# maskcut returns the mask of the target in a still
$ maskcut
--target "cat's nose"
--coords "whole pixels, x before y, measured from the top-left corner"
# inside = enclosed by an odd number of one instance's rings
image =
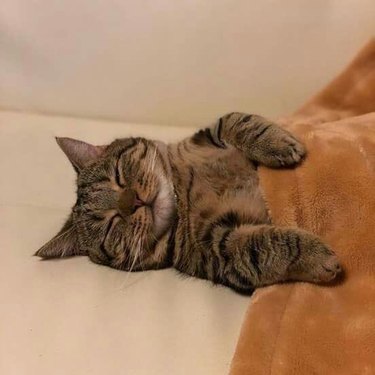
[[[137,208],[142,206],[145,205],[145,202],[144,202],[136,195],[134,202],[134,208]]]
[[[144,201],[140,200],[135,191],[131,189],[125,189],[125,190],[121,192],[119,197],[118,204],[119,212],[121,216],[126,217],[132,214],[138,208],[144,205]]]

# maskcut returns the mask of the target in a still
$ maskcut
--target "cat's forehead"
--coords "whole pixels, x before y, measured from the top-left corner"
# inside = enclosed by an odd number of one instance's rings
[[[78,177],[78,183],[82,181],[89,183],[98,180],[105,178],[105,175],[110,174],[112,171],[113,164],[118,161],[119,157],[125,157],[131,155],[126,151],[130,151],[137,148],[144,141],[140,138],[125,138],[121,139],[117,139],[107,146],[106,145],[106,150],[102,156],[90,164],[85,168],[81,172]]]
[[[131,147],[135,147],[141,143],[142,142],[147,141],[142,138],[138,137],[137,138],[131,137],[129,138],[122,138],[114,140],[114,141],[107,146],[106,155],[114,155],[127,149]]]

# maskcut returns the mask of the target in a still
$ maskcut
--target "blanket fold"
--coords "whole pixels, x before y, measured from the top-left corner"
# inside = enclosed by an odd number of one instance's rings
[[[304,375],[313,374],[335,375],[375,374],[375,40],[371,40],[362,50],[344,72],[291,116],[280,119],[280,123],[303,140],[307,146],[308,156],[301,166],[293,170],[280,170],[260,169],[260,179],[274,224],[286,226],[299,226],[318,235],[335,250],[345,270],[345,280],[330,286],[319,286],[303,283],[277,285],[257,290],[253,297],[245,318],[231,367],[231,375],[258,374]]]

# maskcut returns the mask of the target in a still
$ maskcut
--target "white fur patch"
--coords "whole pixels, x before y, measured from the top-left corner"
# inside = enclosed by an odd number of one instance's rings
[[[157,195],[153,204],[154,235],[158,238],[168,229],[175,214],[176,210],[176,205],[173,186],[167,179],[163,174],[159,178],[159,191]]]

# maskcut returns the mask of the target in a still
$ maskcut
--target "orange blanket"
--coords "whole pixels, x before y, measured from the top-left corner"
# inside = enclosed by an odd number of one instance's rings
[[[309,154],[303,165],[295,170],[283,171],[264,169],[260,171],[261,181],[275,224],[302,227],[319,235],[333,248],[339,257],[346,272],[344,280],[334,285],[325,287],[301,283],[278,285],[258,290],[254,295],[245,318],[231,367],[231,375],[261,374],[304,375],[314,374],[331,375],[366,375],[375,374],[375,40],[371,40],[347,69],[321,92],[290,117],[282,119],[281,123],[305,141]]]

